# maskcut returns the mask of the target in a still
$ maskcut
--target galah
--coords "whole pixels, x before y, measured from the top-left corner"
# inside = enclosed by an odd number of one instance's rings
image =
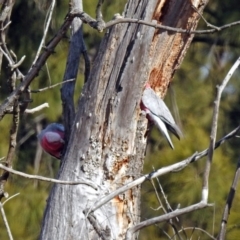
[[[146,114],[148,120],[152,121],[165,137],[167,138],[168,142],[172,149],[174,149],[174,147],[171,140],[169,135],[167,129],[171,132],[179,139],[182,137],[182,133],[178,126],[176,124],[168,108],[165,104],[163,100],[158,96],[150,86],[149,84],[146,84],[142,97],[141,108]]]
[[[38,134],[38,138],[40,142],[41,147],[49,154],[58,159],[60,159],[62,155],[62,151],[64,147],[64,126],[61,124],[55,123],[53,123],[49,125],[43,130],[42,130],[40,134]]]

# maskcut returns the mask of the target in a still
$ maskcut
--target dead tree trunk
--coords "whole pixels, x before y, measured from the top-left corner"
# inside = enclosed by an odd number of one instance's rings
[[[140,221],[140,186],[130,190],[116,197],[93,213],[84,215],[83,211],[92,207],[103,197],[140,176],[142,170],[146,144],[145,132],[147,120],[141,115],[139,106],[144,83],[148,80],[154,89],[160,94],[164,95],[176,69],[181,62],[194,35],[169,32],[138,24],[118,24],[107,31],[101,44],[88,80],[84,87],[79,104],[67,151],[60,169],[59,178],[66,180],[76,181],[82,178],[90,180],[96,184],[98,191],[85,185],[70,186],[58,185],[54,186],[50,195],[44,217],[40,239],[124,239],[127,229]],[[191,1],[179,0],[160,1],[154,0],[145,0],[139,1],[129,0],[123,17],[143,19],[149,22],[153,20],[163,25],[192,30],[196,28],[199,16],[191,6]],[[201,12],[206,3],[205,1],[197,0],[193,4]]]

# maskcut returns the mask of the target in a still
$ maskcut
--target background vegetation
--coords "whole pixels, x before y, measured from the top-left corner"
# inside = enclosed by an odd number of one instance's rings
[[[239,57],[240,47],[240,41],[239,37],[240,27],[235,27],[212,35],[197,35],[194,39],[180,68],[176,73],[166,98],[167,105],[171,108],[184,132],[184,139],[180,142],[173,137],[175,150],[171,150],[163,137],[156,129],[152,130],[147,149],[144,173],[181,160],[186,158],[195,152],[208,148],[213,105],[217,85],[222,81],[234,61]],[[26,114],[22,116],[18,136],[18,153],[15,159],[14,168],[27,173],[51,177],[55,176],[60,163],[43,152],[39,169],[36,163],[37,138],[38,126],[42,127],[51,122],[61,122],[61,113],[60,86],[46,91],[32,95],[31,109],[45,102],[49,103],[50,107],[34,114]],[[226,143],[216,151],[210,179],[210,202],[215,203],[215,207],[187,214],[174,220],[178,229],[189,227],[199,227],[214,235],[218,232],[223,209],[236,167],[239,154],[239,139],[235,138]],[[6,213],[14,238],[28,240],[37,239],[40,229],[41,221],[51,184],[33,181],[11,175],[6,190],[10,195],[21,193],[4,205]],[[47,7],[38,2],[22,0],[16,2],[12,15],[12,22],[8,33],[7,44],[20,57],[26,54],[26,58],[21,67],[22,72],[26,73],[34,58],[42,36]],[[205,163],[204,159],[189,166],[184,170],[164,176],[158,179],[173,210],[180,204],[183,207],[200,200],[203,167]],[[238,71],[234,75],[224,93],[221,103],[218,133],[218,139],[239,125],[239,112],[240,84]],[[69,41],[67,37],[59,45],[35,81],[31,85],[31,89],[38,89],[62,81],[68,50]],[[239,20],[239,2],[235,0],[224,2],[217,0],[211,0],[204,13],[205,18],[213,25],[219,26]],[[142,220],[164,213],[161,207],[159,210],[159,203],[151,181],[142,185]],[[240,234],[240,216],[239,212],[240,204],[240,195],[236,194],[228,225],[227,239],[238,239]],[[140,239],[162,239],[167,238],[167,234],[173,235],[171,227],[167,222],[141,230]],[[93,59],[103,35],[84,25],[84,36],[88,47],[90,58]],[[58,1],[48,37],[51,38],[60,26],[68,10],[68,1]],[[0,157],[6,156],[8,148],[10,119],[8,115],[0,123],[1,136]],[[103,13],[105,20],[110,20],[115,13],[124,11],[124,2],[119,0],[115,1],[105,0]],[[0,78],[0,101],[4,100],[8,93],[8,87],[6,81],[7,63],[4,62]],[[83,83],[83,68],[80,63],[75,95],[76,102],[80,94]],[[195,239],[208,239],[206,234],[196,229],[185,230],[185,240],[193,234]],[[84,1],[84,11],[94,16],[96,1]],[[0,219],[0,239],[8,239],[2,219]],[[165,205],[165,201],[161,193],[158,183],[154,181],[161,200]],[[198,29],[207,29],[206,25],[202,20]]]

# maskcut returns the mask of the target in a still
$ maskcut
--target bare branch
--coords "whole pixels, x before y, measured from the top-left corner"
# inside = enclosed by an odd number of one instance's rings
[[[177,171],[181,170],[190,164],[207,155],[209,149],[207,149],[203,151],[202,152],[193,154],[193,155],[186,159],[180,162],[178,162],[169,166],[163,167],[157,170],[143,176],[121,187],[115,191],[99,199],[98,200],[95,205],[90,208],[89,211],[90,213],[95,211],[96,210],[101,207],[116,196],[117,196],[134,187],[141,184],[146,181],[157,177],[166,174],[170,172]],[[235,136],[238,132],[240,128],[240,126],[238,126],[238,127],[228,134],[226,135],[218,141],[215,145],[215,149],[219,147],[221,145],[227,140]]]
[[[150,180],[155,192],[155,194],[157,198],[159,205],[160,206],[156,209],[155,209],[151,207],[151,209],[156,210],[163,209],[163,212],[166,213],[167,212],[165,208],[162,203],[157,190],[153,179]]]
[[[10,67],[12,72],[15,68],[17,73],[17,75],[18,73],[17,78],[22,78],[24,77],[20,70],[17,68],[21,65],[25,58],[25,56],[23,56],[16,64],[14,61],[11,55],[13,55],[16,60],[17,60],[17,58],[13,51],[11,50],[9,51],[5,43],[1,45],[3,46],[1,48],[0,46],[0,51],[1,51],[8,61],[10,63],[8,64]]]
[[[3,207],[4,205],[5,204],[12,199],[20,194],[21,193],[17,193],[13,195],[12,196],[7,198],[2,204]]]
[[[161,192],[165,201],[168,211],[173,211],[173,210],[169,203],[167,199],[167,196],[166,196],[162,187],[160,183],[159,178],[156,178]],[[164,212],[166,213],[167,212],[164,208]],[[176,219],[177,221],[179,220],[177,219]]]
[[[46,18],[46,23],[44,27],[44,30],[42,39],[40,44],[35,58],[32,64],[32,66],[35,64],[39,56],[44,44],[45,44],[45,42],[47,34],[50,24],[51,20],[52,20],[52,16],[56,1],[57,0],[52,0],[51,3],[51,4],[48,10]]]
[[[240,21],[236,21],[219,27],[213,25],[209,23],[207,25],[213,29],[203,30],[191,30],[171,27],[155,23],[153,23],[146,21],[138,19],[128,18],[124,18],[118,17],[106,23],[104,27],[102,29],[99,25],[99,22],[90,16],[86,13],[82,11],[77,11],[75,8],[70,14],[70,15],[74,15],[80,18],[83,22],[88,24],[89,25],[93,28],[98,30],[99,31],[103,31],[101,30],[107,29],[117,24],[124,23],[133,23],[145,25],[150,27],[154,27],[156,29],[160,29],[165,30],[171,32],[179,33],[192,34],[207,34],[221,31],[234,26],[239,25],[240,25]]]
[[[216,27],[212,29],[206,30],[194,30],[190,31],[186,29],[177,28],[171,27],[166,26],[155,23],[151,23],[143,20],[127,18],[118,18],[107,22],[105,27],[106,29],[114,25],[121,23],[135,23],[145,25],[152,27],[153,27],[156,29],[162,29],[168,31],[177,33],[194,34],[207,34],[216,32],[221,31],[234,26],[239,25],[240,25],[240,21],[233,22],[229,24],[224,25],[220,27]]]
[[[61,40],[64,36],[70,25],[74,17],[73,15],[68,15],[58,32],[48,44],[44,51],[38,58],[35,65],[29,70],[27,74],[24,78],[21,84],[17,87],[15,91],[10,94],[0,106],[0,120],[3,118],[6,113],[7,109],[12,105],[15,100],[19,98],[20,94],[26,89],[36,76],[40,70],[41,68],[45,63],[48,57],[52,54],[53,50]]]
[[[102,5],[104,1],[105,0],[99,0],[97,5],[96,12],[97,28],[98,31],[101,32],[102,32],[105,27],[105,21],[104,23],[103,18],[101,10]]]
[[[49,104],[48,103],[44,103],[40,105],[39,106],[32,109],[27,109],[26,108],[25,113],[32,114],[36,112],[40,111],[45,108],[48,108],[49,106]]]
[[[15,194],[7,199],[2,203],[0,201],[1,216],[2,214],[3,221],[7,230],[8,235],[10,240],[14,240],[13,239],[9,225],[6,217],[5,212],[3,207],[6,202],[7,204],[7,202],[15,197],[21,193],[16,193],[18,194]]]
[[[0,48],[0,50],[7,59],[9,63],[8,65],[11,67],[11,71],[15,70],[16,68],[17,77],[18,79],[22,79],[24,76],[18,68],[24,60],[25,58],[25,56],[22,57],[19,62],[15,63],[15,62],[12,57],[13,56],[17,62],[17,58],[15,54],[12,50],[9,51],[5,43],[5,41]],[[2,36],[1,36],[2,38],[4,37]],[[3,42],[3,39],[2,40]]]
[[[107,226],[105,230],[97,220],[95,215],[92,213],[90,213],[87,217],[89,221],[93,227],[94,229],[102,240],[109,240],[113,239],[111,237],[111,233],[109,228]]]
[[[102,15],[101,8],[104,1],[105,0],[98,0],[98,3],[96,9],[96,17],[97,21],[101,21],[103,17]]]
[[[207,204],[203,202],[199,202],[199,203],[180,209],[177,209],[172,212],[165,214],[161,216],[155,217],[141,222],[133,227],[129,228],[126,235],[126,240],[131,240],[133,234],[141,229],[142,229],[151,225],[165,221],[167,221],[178,216],[200,209],[205,208],[209,206],[213,206],[211,204]]]
[[[223,214],[220,228],[220,232],[218,238],[216,239],[220,240],[224,240],[225,239],[227,223],[231,208],[235,194],[240,175],[240,157],[237,164],[237,167],[233,181],[232,185],[230,189],[226,203]]]
[[[60,85],[64,84],[68,82],[74,81],[76,79],[74,78],[70,79],[69,79],[63,82],[60,82],[58,83],[44,88],[36,90],[31,90],[31,93],[37,93],[48,90]]]
[[[0,29],[0,31],[4,31],[11,23],[11,21],[9,21],[5,26]]]
[[[9,56],[2,48],[1,46],[0,49],[0,50],[6,58],[8,61],[10,66],[11,64],[12,66],[13,62]]]
[[[0,20],[1,22],[5,21],[12,9],[12,8],[11,4],[10,6],[6,5],[1,12],[0,16]]]
[[[216,138],[217,131],[217,127],[218,115],[221,97],[223,91],[228,82],[240,63],[240,57],[239,57],[227,74],[222,83],[218,88],[217,86],[217,94],[215,102],[214,100],[214,105],[213,116],[210,140],[210,144],[209,148],[208,155],[204,172],[203,180],[202,197],[202,201],[206,202],[207,204],[208,198],[208,194],[209,190],[208,183],[211,166],[214,151]]]
[[[209,23],[204,17],[198,10],[195,6],[192,5],[192,7],[200,16],[205,23],[206,23],[207,27],[210,27],[217,30],[218,31],[220,31],[219,27],[217,27]]]
[[[188,229],[193,230],[197,230],[203,232],[209,237],[212,239],[216,240],[216,238],[209,233],[203,229],[196,227],[185,227],[185,228],[179,231],[179,233],[183,231],[184,230],[190,230]]]
[[[95,184],[90,181],[85,180],[77,181],[67,181],[59,180],[51,178],[44,177],[36,175],[32,175],[24,173],[21,172],[5,166],[2,164],[0,164],[0,169],[2,169],[9,172],[14,174],[25,178],[38,180],[48,182],[57,183],[65,185],[77,185],[81,184],[89,186],[96,190],[98,190],[98,188]]]
[[[0,203],[0,207],[1,213],[5,227],[6,227],[9,239],[12,240],[13,240],[12,234],[7,220],[3,206],[1,202]]]
[[[17,63],[13,64],[10,65],[10,66],[12,70],[17,68],[21,65],[24,60],[26,56],[25,55],[23,56],[22,57]]]
[[[72,10],[70,14],[76,16],[74,17],[79,17],[83,22],[89,24],[92,28],[97,29],[98,29],[97,24],[98,24],[97,21],[86,13],[75,8],[75,9]]]
[[[162,208],[164,213],[167,214],[168,212],[163,205],[160,198],[153,179],[151,179],[151,182],[152,184],[156,195],[160,206],[158,207],[161,208]],[[172,211],[172,208],[171,208],[169,203],[168,202],[167,198],[165,194],[158,178],[156,178],[160,189],[165,201],[167,205],[168,210]],[[177,230],[176,226],[174,224],[172,219],[171,218],[168,222],[171,226],[174,234],[178,236],[179,238],[180,239],[181,239]],[[154,167],[153,170],[155,170]],[[176,220],[178,220],[177,217]]]
[[[10,53],[15,60],[17,60],[17,56],[16,55],[13,51],[13,50],[10,49]]]

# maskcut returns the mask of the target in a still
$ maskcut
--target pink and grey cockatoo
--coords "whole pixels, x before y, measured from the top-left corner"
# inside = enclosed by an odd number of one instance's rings
[[[168,142],[172,149],[174,149],[174,147],[171,140],[169,135],[167,129],[171,132],[179,139],[182,137],[182,133],[178,126],[176,124],[169,110],[162,99],[158,96],[150,86],[149,84],[146,84],[142,97],[141,108],[146,114],[148,120],[152,121],[165,137],[167,138]]]
[[[62,151],[64,147],[64,126],[61,124],[55,123],[53,123],[49,125],[43,130],[42,130],[40,134],[38,134],[38,138],[40,142],[41,147],[48,153],[54,157],[58,159],[60,159],[62,155]]]

